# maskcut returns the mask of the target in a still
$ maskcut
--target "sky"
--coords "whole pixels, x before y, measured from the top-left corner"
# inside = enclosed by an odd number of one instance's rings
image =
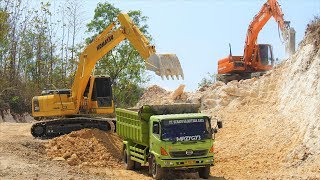
[[[148,17],[149,32],[153,38],[153,42],[156,47],[157,53],[175,53],[179,59],[185,76],[184,80],[163,80],[152,72],[149,72],[151,79],[147,86],[155,84],[169,90],[174,90],[181,84],[186,84],[186,91],[194,91],[198,88],[198,84],[203,77],[208,77],[208,73],[212,74],[217,72],[217,61],[222,58],[226,57],[229,53],[229,48],[228,44],[231,43],[233,55],[243,55],[243,50],[247,29],[253,18],[258,12],[266,0],[189,0],[185,1],[179,0],[124,0],[120,1],[112,0],[108,1],[124,12],[131,10],[141,10],[143,15]],[[291,25],[296,31],[296,45],[302,40],[307,25],[316,15],[320,16],[320,0],[278,0],[284,14],[284,20],[291,21]],[[284,45],[279,37],[278,26],[272,17],[259,34],[258,43],[272,44],[275,58],[284,59],[286,58]],[[93,17],[95,8],[98,2],[106,2],[104,1],[82,0],[83,8],[84,23],[87,24]],[[80,34],[83,38],[87,37],[84,33]]]

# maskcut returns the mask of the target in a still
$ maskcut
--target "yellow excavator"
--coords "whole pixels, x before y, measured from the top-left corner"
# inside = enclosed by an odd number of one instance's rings
[[[78,65],[73,84],[71,89],[64,89],[44,90],[41,95],[33,97],[32,102],[32,115],[36,118],[53,118],[49,120],[40,121],[33,124],[31,130],[31,134],[35,137],[48,137],[57,136],[85,128],[98,128],[107,131],[111,130],[114,122],[107,118],[97,117],[99,115],[113,114],[114,110],[114,105],[112,91],[112,86],[110,77],[104,76],[94,76],[92,73],[96,63],[111,50],[126,38],[145,60],[147,70],[154,71],[156,75],[169,79],[169,77],[175,77],[179,79],[179,76],[184,77],[180,62],[175,54],[156,54],[155,46],[151,45],[147,39],[133,22],[128,15],[124,13],[120,13],[117,18],[120,23],[120,27],[116,28],[113,22],[88,45],[80,55]]]

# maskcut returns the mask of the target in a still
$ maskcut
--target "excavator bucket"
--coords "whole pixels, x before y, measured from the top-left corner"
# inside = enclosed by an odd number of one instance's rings
[[[173,80],[175,76],[178,80],[180,75],[183,80],[184,78],[184,76],[182,68],[179,60],[175,54],[152,54],[147,61],[146,66],[147,70],[153,71],[159,76],[161,76],[162,80],[165,76],[168,80],[170,76]]]

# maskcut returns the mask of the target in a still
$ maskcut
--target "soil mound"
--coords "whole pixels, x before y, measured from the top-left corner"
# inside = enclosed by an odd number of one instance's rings
[[[70,165],[74,166],[77,165],[84,166],[88,166],[107,167],[118,168],[122,167],[122,140],[114,133],[109,133],[96,129],[84,129],[82,130],[73,132],[69,134],[58,137],[51,140],[46,144],[46,151],[49,158],[53,160],[57,160],[66,161]]]
[[[169,104],[185,102],[187,101],[187,97],[188,97],[190,93],[184,92],[185,85],[182,84],[178,86],[176,90],[172,91],[167,91],[164,89],[156,85],[154,85],[150,87],[147,88],[137,104],[136,104],[135,108],[140,108],[141,106],[146,104],[151,105],[156,105]]]

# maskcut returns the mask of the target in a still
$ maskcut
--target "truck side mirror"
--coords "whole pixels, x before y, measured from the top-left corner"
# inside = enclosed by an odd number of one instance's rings
[[[153,123],[153,133],[155,134],[159,134],[159,124],[155,123],[154,125]]]
[[[212,133],[214,134],[218,132],[219,131],[215,128],[212,128]]]
[[[222,121],[217,121],[217,125],[219,129],[222,128],[223,128],[223,126]]]

